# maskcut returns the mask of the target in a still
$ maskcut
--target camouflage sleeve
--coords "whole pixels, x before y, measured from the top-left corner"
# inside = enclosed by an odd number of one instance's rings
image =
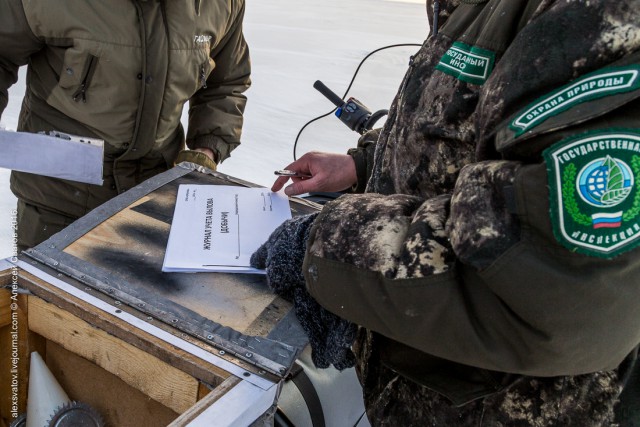
[[[640,274],[640,266],[629,264],[634,255],[631,251],[613,261],[572,253],[555,242],[549,226],[549,201],[545,165],[525,165],[515,161],[487,161],[465,167],[461,172],[452,196],[444,195],[426,200],[404,195],[383,196],[378,194],[346,195],[326,205],[311,232],[303,270],[309,292],[323,306],[341,317],[437,357],[490,370],[540,376],[569,375],[614,368],[633,348],[640,336],[623,332],[632,330],[638,305],[607,280],[619,283],[634,282],[626,291],[635,292],[635,275]]]
[[[249,49],[244,38],[243,32],[244,2],[233,2],[236,15],[232,25],[225,37],[211,53],[211,57],[216,66],[207,79],[205,87],[201,89],[190,99],[189,108],[189,123],[187,137],[187,144],[191,149],[198,148],[209,148],[215,153],[217,161],[221,161],[229,157],[231,151],[237,147],[240,143],[243,120],[243,114],[246,103],[246,98],[243,94],[250,85],[250,64]]]
[[[511,182],[518,164],[514,162],[485,163],[469,173],[468,186],[454,194],[453,201],[465,199],[464,207],[451,206],[452,195],[444,195],[425,200],[413,196],[372,194],[346,195],[326,205],[311,231],[304,271],[310,293],[324,306],[338,315],[404,343],[431,353],[443,353],[452,358],[461,352],[454,346],[447,350],[435,351],[429,346],[436,342],[447,348],[450,335],[465,336],[465,342],[481,343],[472,313],[467,311],[470,305],[481,305],[482,301],[467,300],[462,282],[458,281],[456,246],[467,261],[482,264],[499,255],[513,240],[517,227],[504,212],[505,201],[486,195],[492,188]],[[452,235],[448,228],[452,218],[459,222]],[[466,222],[458,220],[472,213]],[[485,351],[483,357],[490,357],[491,351]]]
[[[381,131],[380,127],[367,132],[359,138],[357,147],[348,150],[348,154],[353,158],[356,168],[357,181],[351,189],[351,192],[356,193],[362,193],[365,191],[368,180],[372,173],[374,156],[376,143],[379,137]]]
[[[17,81],[18,68],[27,63],[30,56],[42,48],[42,44],[35,36],[32,32],[27,22],[21,1],[6,1],[0,3],[0,46],[2,46],[0,53],[0,117],[6,107],[8,102],[8,88]]]

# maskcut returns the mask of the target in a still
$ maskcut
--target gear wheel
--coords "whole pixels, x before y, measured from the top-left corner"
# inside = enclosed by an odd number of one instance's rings
[[[26,413],[22,413],[13,421],[9,424],[9,427],[26,427]]]
[[[105,422],[98,412],[86,403],[73,401],[62,406],[56,409],[45,427],[105,427]]]

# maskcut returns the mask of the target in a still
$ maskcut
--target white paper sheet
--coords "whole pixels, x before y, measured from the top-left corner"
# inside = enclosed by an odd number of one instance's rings
[[[291,213],[288,199],[285,195],[272,192],[265,188],[249,188],[236,186],[183,184],[179,186],[173,220],[162,270],[164,272],[193,272],[210,271],[234,273],[251,273],[264,274],[264,270],[253,269],[249,264],[250,257],[280,224],[291,217]]]

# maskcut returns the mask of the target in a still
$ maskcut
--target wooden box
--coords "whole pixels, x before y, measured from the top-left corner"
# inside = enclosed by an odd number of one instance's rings
[[[290,303],[270,292],[262,275],[206,273],[162,273],[161,269],[178,187],[180,183],[253,185],[219,173],[199,170],[190,164],[183,164],[121,195],[93,211],[47,241],[15,258],[0,261],[0,360],[9,362],[0,372],[0,426],[9,424],[15,414],[26,412],[30,352],[37,350],[71,399],[86,402],[100,412],[109,426],[236,426],[272,423],[281,389],[296,370],[298,357],[308,342],[292,312]],[[292,202],[293,214],[313,212],[318,206],[301,200]]]

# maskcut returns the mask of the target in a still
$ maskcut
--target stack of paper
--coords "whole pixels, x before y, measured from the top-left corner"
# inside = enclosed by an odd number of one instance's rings
[[[264,270],[258,270],[250,267],[249,261],[252,254],[270,235],[280,224],[291,217],[291,213],[288,199],[285,195],[272,192],[264,188],[250,188],[235,186],[187,184],[179,187],[175,209],[162,271],[167,272],[194,272],[209,271],[235,273],[264,273]]]

